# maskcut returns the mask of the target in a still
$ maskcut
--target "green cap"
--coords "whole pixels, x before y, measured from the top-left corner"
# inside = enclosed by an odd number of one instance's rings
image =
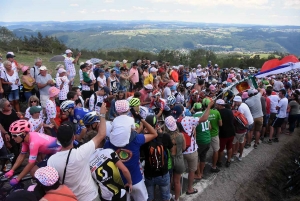
[[[193,108],[196,109],[201,109],[202,108],[202,104],[200,103],[194,103]]]
[[[42,109],[42,107],[40,106],[32,106],[31,108],[30,106],[29,112],[31,115],[37,113],[39,113]]]
[[[209,98],[204,98],[202,102],[202,103],[206,108],[208,106],[211,101]]]

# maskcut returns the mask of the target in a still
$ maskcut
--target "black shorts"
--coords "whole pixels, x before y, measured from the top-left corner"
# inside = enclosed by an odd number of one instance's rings
[[[198,151],[197,149],[198,153],[198,157],[200,162],[205,162],[207,153],[210,147],[210,143],[208,144],[202,144],[204,145],[200,144],[198,146]]]
[[[276,128],[281,127],[281,126],[284,122],[285,118],[275,118],[271,125],[272,127]]]

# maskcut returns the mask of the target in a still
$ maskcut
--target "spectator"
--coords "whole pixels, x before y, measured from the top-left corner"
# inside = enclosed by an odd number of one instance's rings
[[[50,87],[48,92],[49,96],[49,99],[47,100],[45,108],[46,108],[46,113],[47,117],[46,124],[50,124],[54,125],[54,128],[50,128],[46,130],[50,131],[48,133],[52,135],[50,136],[56,137],[56,130],[58,129],[58,125],[54,119],[56,118],[57,111],[56,108],[56,104],[55,99],[57,98],[60,91],[60,90],[55,87]]]
[[[81,52],[78,53],[75,59],[73,58],[72,57],[73,52],[69,49],[68,48],[65,52],[66,56],[65,57],[65,61],[64,59],[65,64],[68,77],[68,79],[70,82],[70,89],[72,88],[76,74],[75,65],[78,61],[81,55]]]
[[[103,88],[91,95],[90,99],[89,100],[89,110],[91,111],[95,111],[99,113],[100,111],[101,106],[104,102],[107,97],[109,96],[110,92],[108,87],[103,87]]]
[[[138,66],[137,63],[133,63],[132,66],[132,67],[129,72],[129,76],[131,77],[130,82],[131,80],[131,91],[134,91],[139,88],[138,84],[139,80],[139,73],[137,69]]]
[[[288,130],[287,134],[290,135],[294,132],[295,126],[297,119],[299,122],[300,118],[300,104],[299,95],[295,93],[293,93],[291,97],[291,101],[289,102],[287,111],[289,114],[288,120],[289,122],[289,132]]]
[[[113,94],[117,93],[117,92],[119,88],[119,80],[117,76],[115,75],[117,75],[115,70],[111,70],[111,72],[109,78],[107,80],[107,87],[111,90],[109,91]]]
[[[66,70],[65,70],[61,68],[61,69],[58,70],[59,77],[57,77],[56,81],[56,85],[60,90],[58,98],[59,98],[60,103],[61,103],[66,100],[67,100],[67,95],[69,91],[69,81],[66,75]]]
[[[49,89],[50,87],[55,85],[54,81],[53,80],[51,75],[49,73],[48,75],[47,68],[44,66],[42,66],[38,69],[40,69],[40,73],[37,77],[36,82],[39,89],[40,95],[40,102],[42,107],[45,108],[46,106],[46,102],[48,101],[49,97]]]
[[[34,87],[35,85],[35,79],[31,76],[29,67],[27,66],[23,66],[21,70],[22,70],[23,74],[22,79],[24,93],[25,99],[26,97],[26,102],[28,102],[30,96],[36,94]]]

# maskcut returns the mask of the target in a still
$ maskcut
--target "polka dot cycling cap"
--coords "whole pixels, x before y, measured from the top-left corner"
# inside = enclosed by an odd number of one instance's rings
[[[55,184],[58,181],[59,177],[58,173],[55,168],[48,166],[40,168],[34,173],[35,178],[39,180],[39,182],[45,186],[51,186]]]

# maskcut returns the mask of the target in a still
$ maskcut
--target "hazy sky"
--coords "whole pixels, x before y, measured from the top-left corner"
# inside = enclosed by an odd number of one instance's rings
[[[300,0],[0,0],[1,4],[0,21],[12,22],[17,21],[62,21],[85,20],[148,20],[171,21],[171,20],[182,21],[217,23],[261,24],[274,25],[300,25]]]

